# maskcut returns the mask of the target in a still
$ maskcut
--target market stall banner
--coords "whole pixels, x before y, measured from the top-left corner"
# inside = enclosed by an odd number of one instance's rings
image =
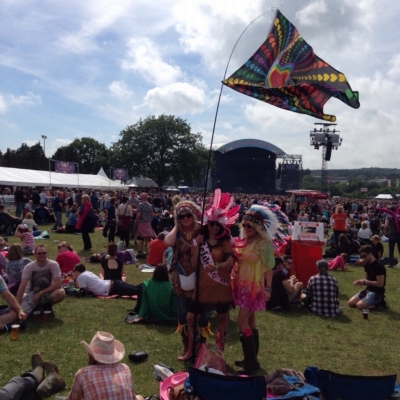
[[[127,169],[118,168],[114,168],[113,171],[113,179],[116,180],[126,181],[127,179]]]
[[[75,172],[75,163],[71,162],[57,161],[55,161],[55,172],[60,173],[74,174]]]

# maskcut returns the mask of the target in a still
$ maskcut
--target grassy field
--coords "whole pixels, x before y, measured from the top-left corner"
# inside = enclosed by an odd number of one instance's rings
[[[317,317],[304,310],[288,313],[261,312],[257,314],[257,321],[260,332],[260,349],[259,360],[265,372],[284,367],[302,370],[306,367],[312,365],[342,373],[372,375],[400,373],[399,361],[400,351],[397,342],[400,325],[400,270],[387,269],[387,309],[370,313],[369,320],[363,320],[361,311],[347,308],[347,300],[358,291],[352,284],[353,280],[364,277],[363,268],[351,266],[347,272],[331,272],[339,280],[341,304],[344,308],[341,315],[335,318],[323,318]],[[135,305],[134,301],[121,299],[103,300],[87,297],[79,299],[67,297],[64,302],[54,307],[56,316],[49,324],[29,322],[28,329],[20,334],[18,340],[11,342],[9,334],[1,334],[0,339],[2,354],[0,363],[1,385],[10,378],[28,369],[31,353],[38,352],[45,358],[56,361],[67,386],[64,396],[69,392],[75,371],[86,364],[86,354],[79,342],[83,340],[89,342],[97,330],[107,331],[123,342],[126,350],[125,361],[131,368],[136,393],[146,395],[158,393],[158,386],[152,375],[152,364],[162,362],[171,366],[177,371],[186,369],[188,365],[175,360],[181,348],[180,338],[174,332],[174,327],[147,325],[129,325],[124,322],[125,315]],[[230,322],[225,354],[228,370],[234,371],[234,359],[242,354],[235,322],[238,311],[234,310],[230,314]],[[83,246],[80,235],[52,234],[50,239],[42,241],[47,245],[50,257],[54,259],[57,253],[57,240],[67,240],[82,258],[88,256],[89,252],[81,250]],[[141,273],[132,264],[124,268],[129,282],[136,284],[150,278],[151,274]],[[140,349],[149,352],[149,361],[136,365],[128,360],[127,353]],[[94,253],[105,251],[106,241],[99,230],[91,235]],[[89,270],[99,273],[99,265],[86,264]],[[20,240],[10,237],[10,243]],[[212,320],[213,327],[216,321]]]

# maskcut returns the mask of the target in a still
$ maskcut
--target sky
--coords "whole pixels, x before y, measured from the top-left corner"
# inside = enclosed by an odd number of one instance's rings
[[[262,14],[266,13],[250,26],[239,41],[228,66],[227,77],[240,67],[264,41],[269,31],[277,7],[296,27],[318,56],[345,75],[354,91],[359,91],[361,108],[354,109],[335,99],[330,99],[324,108],[324,113],[335,115],[343,144],[333,153],[327,169],[374,167],[400,168],[400,111],[400,32],[399,28],[400,2],[391,0],[280,0],[276,2],[268,0],[129,0],[70,0],[65,2],[45,0],[2,0],[0,12],[0,150],[17,149],[23,142],[33,145],[46,136],[46,156],[51,157],[60,146],[66,145],[76,138],[91,137],[108,146],[117,141],[122,130],[149,115],[172,114],[185,119],[191,126],[193,132],[202,134],[204,144],[209,147],[218,97],[228,60],[234,44],[248,24]],[[321,151],[310,146],[310,132],[320,120],[304,115],[282,110],[224,87],[213,141],[217,145],[240,139],[254,138],[272,143],[288,154],[302,154],[303,168],[317,169],[321,168]]]

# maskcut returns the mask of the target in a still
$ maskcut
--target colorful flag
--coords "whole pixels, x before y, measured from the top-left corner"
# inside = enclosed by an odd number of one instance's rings
[[[326,102],[333,96],[353,108],[360,108],[358,93],[352,90],[344,74],[338,71],[314,54],[313,48],[302,38],[297,29],[281,12],[277,10],[272,28],[263,44],[247,62],[228,78],[223,81],[225,85],[237,91],[283,109],[308,115],[331,122],[336,122],[336,117],[332,115],[323,114],[323,108]]]
[[[127,179],[127,171],[126,169],[118,168],[113,168],[113,180],[117,180],[126,181]]]
[[[59,173],[63,173],[74,174],[75,172],[75,163],[71,162],[57,161],[55,161],[55,172]]]

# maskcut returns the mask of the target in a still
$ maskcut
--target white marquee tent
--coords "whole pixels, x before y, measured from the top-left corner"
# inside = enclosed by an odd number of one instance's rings
[[[31,186],[58,187],[79,188],[77,187],[95,189],[128,189],[127,185],[123,185],[118,181],[109,180],[106,176],[85,174],[68,174],[45,171],[0,167],[0,184],[10,186]]]

